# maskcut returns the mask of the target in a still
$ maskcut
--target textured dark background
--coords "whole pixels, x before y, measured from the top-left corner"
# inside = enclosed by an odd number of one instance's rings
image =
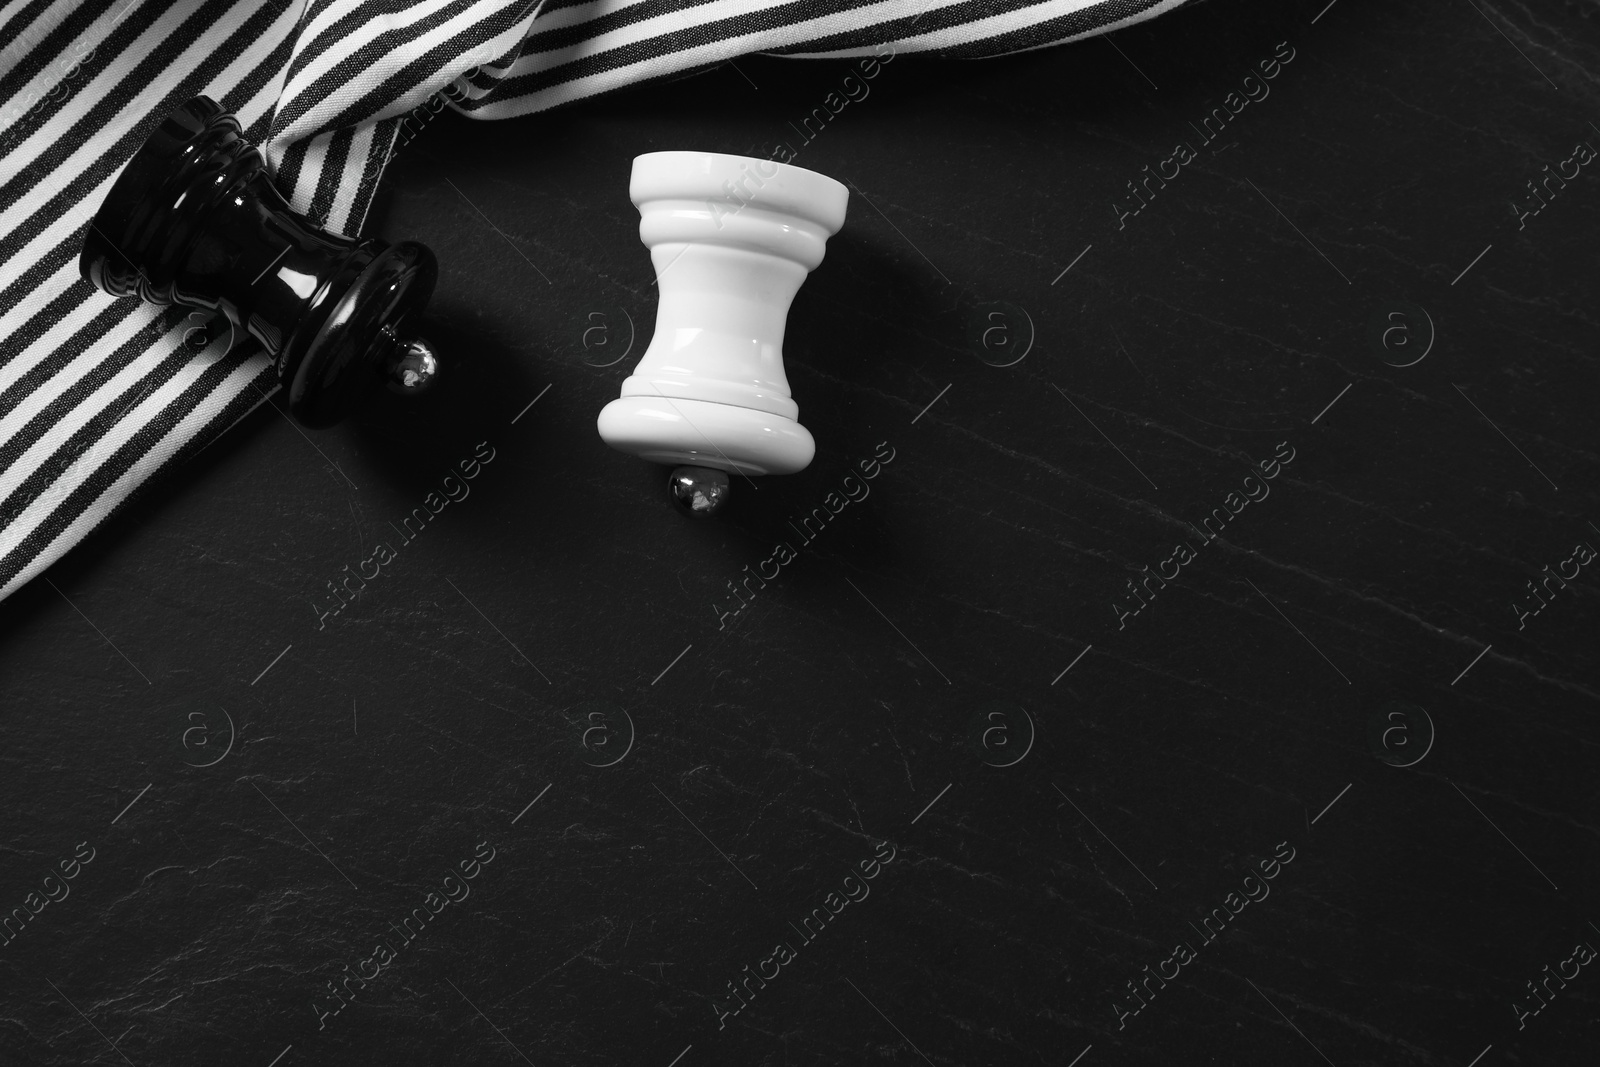
[[[386,396],[343,427],[306,438],[267,406],[0,608],[0,908],[15,908],[83,841],[95,858],[0,954],[0,1063],[15,1064],[1039,1065],[1593,1063],[1600,975],[1588,966],[1520,1029],[1514,1007],[1583,940],[1597,946],[1595,563],[1519,631],[1512,603],[1597,531],[1595,239],[1600,176],[1588,167],[1520,230],[1511,203],[1582,139],[1600,148],[1600,9],[1592,2],[1213,2],[1102,39],[982,64],[896,58],[796,160],[853,184],[850,218],[792,307],[786,368],[819,454],[803,474],[743,484],[723,519],[692,524],[664,502],[664,471],[605,448],[593,422],[648,341],[655,289],[626,188],[632,155],[670,147],[762,154],[841,82],[850,65],[761,59],[544,116],[488,125],[442,116],[401,153],[369,230],[428,242],[444,266],[429,333],[451,361],[439,393],[412,406]],[[885,440],[894,462],[724,630],[716,624],[726,587]],[[1283,441],[1296,459],[1122,631],[1111,607],[1139,567],[1155,564]],[[482,841],[496,859],[323,1030],[313,1003]],[[1283,40],[1296,56],[1209,148],[1190,129]],[[885,840],[896,858],[813,944],[790,928]],[[497,457],[412,545],[391,529],[484,440]],[[1296,857],[1212,944],[1192,927],[1283,841]],[[1119,231],[1114,203],[1181,138],[1201,155]],[[721,1031],[713,1003],[781,940],[799,956]],[[317,627],[327,584],[388,540],[399,555],[349,608]],[[1198,956],[1136,1016],[1126,986],[1185,939]],[[1373,316],[1401,328],[1374,344]]]

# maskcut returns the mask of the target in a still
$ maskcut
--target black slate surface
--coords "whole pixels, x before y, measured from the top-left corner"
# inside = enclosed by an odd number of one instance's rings
[[[401,152],[369,230],[428,242],[444,265],[429,334],[452,361],[438,395],[412,406],[386,396],[344,427],[306,437],[266,406],[0,608],[0,908],[40,907],[0,948],[0,1063],[9,1064],[1053,1064],[1571,1064],[1593,1062],[1600,977],[1583,960],[1596,945],[1596,568],[1574,546],[1600,546],[1595,490],[1596,176],[1573,146],[1600,146],[1600,10],[1593,2],[1238,3],[1216,0],[1101,40],[970,65],[897,56],[808,144],[791,127],[840,86],[851,65],[761,59],[550,114],[488,125],[444,115]],[[649,341],[655,289],[626,185],[634,154],[676,147],[765,155],[779,140],[853,188],[849,220],[791,309],[786,368],[819,454],[805,473],[744,485],[723,519],[693,524],[665,504],[663,470],[606,449],[592,421]],[[893,456],[808,544],[791,528],[874,455]],[[729,588],[781,542],[798,554],[734,616]],[[328,589],[383,544],[395,556],[338,615]],[[1130,188],[1183,143],[1195,154],[1137,213]],[[1194,555],[1146,604],[1128,591],[1182,542]],[[439,489],[457,496],[408,544],[395,527]],[[1196,127],[1235,90],[1253,94],[1209,144]],[[383,942],[394,952],[377,977],[330,992]],[[1199,525],[1232,503],[1220,538]]]

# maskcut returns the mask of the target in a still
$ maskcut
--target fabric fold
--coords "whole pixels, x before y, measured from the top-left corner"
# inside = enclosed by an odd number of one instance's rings
[[[113,300],[79,278],[76,259],[87,225],[128,158],[166,115],[195,95],[207,94],[238,117],[249,138],[264,147],[277,186],[294,209],[334,233],[357,235],[410,113],[439,101],[471,118],[493,120],[543,111],[612,90],[710,68],[754,52],[812,59],[867,55],[882,47],[946,57],[978,58],[1049,46],[1121,28],[1176,8],[1184,0],[252,0],[8,0],[0,9],[0,198],[0,599],[40,573],[155,478],[206,447],[277,389],[269,360],[253,340],[206,336],[186,311]]]

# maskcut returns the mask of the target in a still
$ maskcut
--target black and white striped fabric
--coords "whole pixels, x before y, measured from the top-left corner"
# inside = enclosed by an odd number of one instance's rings
[[[224,350],[225,337],[196,352],[193,325],[177,311],[104,296],[79,277],[76,259],[87,224],[126,161],[165,114],[200,93],[237,115],[252,140],[266,145],[276,183],[296,209],[341,234],[357,234],[407,113],[445,92],[451,107],[485,120],[536,112],[627,85],[682,75],[757,51],[803,57],[856,57],[888,42],[898,51],[974,58],[1042,47],[1120,28],[1177,7],[1186,0],[0,0],[0,598],[8,595],[62,555],[153,476],[201,450],[277,388],[268,361],[252,341]]]

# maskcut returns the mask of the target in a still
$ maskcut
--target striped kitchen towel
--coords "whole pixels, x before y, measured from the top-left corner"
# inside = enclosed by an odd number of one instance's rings
[[[675,77],[755,52],[810,57],[866,56],[887,42],[897,51],[975,58],[1041,47],[1117,29],[1175,8],[1186,0],[0,0],[0,599],[61,556],[154,476],[199,451],[276,390],[276,379],[261,349],[246,337],[228,350],[227,334],[210,341],[183,312],[105,296],[79,277],[77,257],[87,225],[125,162],[162,118],[193,96],[205,93],[237,116],[251,141],[265,145],[276,183],[294,208],[341,234],[357,234],[407,114],[444,92],[452,108],[490,120],[536,112],[627,85]]]

